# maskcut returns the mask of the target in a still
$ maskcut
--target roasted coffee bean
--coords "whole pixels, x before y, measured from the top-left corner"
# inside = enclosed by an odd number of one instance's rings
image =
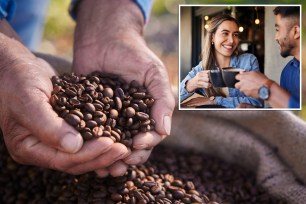
[[[86,103],[84,106],[85,110],[88,111],[88,112],[93,114],[95,111],[95,106],[91,103]]]
[[[94,137],[101,137],[103,134],[103,129],[101,127],[97,126],[93,128],[92,132]]]
[[[146,93],[142,92],[137,92],[133,93],[133,98],[138,99],[143,99],[145,97]]]
[[[106,97],[112,98],[114,94],[112,89],[110,88],[105,88],[103,91],[103,96]]]
[[[124,98],[124,91],[120,88],[116,88],[115,91],[115,96],[117,97],[122,101]]]
[[[92,119],[93,117],[91,113],[87,112],[85,112],[84,115],[84,120],[87,121]]]
[[[122,108],[122,102],[120,98],[119,97],[115,97],[114,100],[116,107],[116,109],[120,111]]]
[[[111,133],[111,135],[117,140],[115,141],[120,141],[120,136],[117,132],[112,130]]]
[[[145,113],[141,112],[137,112],[136,115],[137,118],[142,121],[145,121],[149,119],[149,115]]]
[[[122,200],[122,195],[121,195],[117,193],[113,193],[111,196],[111,199],[116,202],[118,202]]]
[[[69,99],[69,103],[74,107],[80,107],[81,103],[78,99],[74,98],[70,98],[72,99]]]
[[[132,118],[135,114],[136,113],[134,108],[130,107],[129,106],[126,110],[126,116],[130,118]]]
[[[77,91],[74,87],[70,87],[66,89],[65,88],[65,93],[70,96],[73,97],[77,95]]]
[[[61,106],[65,106],[67,102],[67,98],[65,97],[59,97],[58,101],[57,99],[57,104]]]
[[[81,134],[84,139],[85,140],[89,140],[93,138],[93,134],[91,132],[87,131],[83,132]]]
[[[65,117],[65,121],[70,124],[70,125],[75,126],[79,124],[81,120],[77,115],[73,114],[67,114]]]
[[[78,110],[70,110],[70,113],[76,115],[81,119],[84,119],[84,115],[82,114],[83,113]]]
[[[86,127],[90,128],[91,129],[97,126],[98,125],[96,121],[92,120],[88,120],[87,122],[86,120]]]
[[[109,117],[113,119],[117,119],[118,117],[118,111],[115,109],[111,109],[109,113]]]
[[[179,190],[174,190],[176,191],[173,191],[172,195],[174,199],[180,199],[184,198],[185,195],[183,191]]]
[[[102,111],[103,109],[103,105],[96,102],[92,104],[94,105],[96,111]]]

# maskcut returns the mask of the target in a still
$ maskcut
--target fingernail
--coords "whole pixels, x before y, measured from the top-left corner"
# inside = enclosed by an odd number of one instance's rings
[[[127,162],[125,163],[132,165],[139,164],[141,162],[141,158],[137,156],[133,157],[132,157],[124,161]]]
[[[70,153],[76,153],[81,147],[83,143],[83,142],[82,138],[78,135],[76,135],[72,133],[68,133],[61,139],[60,144],[63,151]]]
[[[164,129],[168,136],[169,134],[170,136],[171,128],[171,120],[170,116],[166,116],[168,115],[164,116],[163,125],[164,125]]]

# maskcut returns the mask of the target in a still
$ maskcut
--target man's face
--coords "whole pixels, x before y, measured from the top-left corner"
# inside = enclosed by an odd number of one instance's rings
[[[282,57],[287,57],[291,55],[292,55],[292,49],[295,47],[293,39],[291,29],[292,31],[292,23],[291,23],[289,18],[283,18],[279,15],[276,15],[276,22],[275,27],[276,31],[275,35],[275,39],[279,45],[280,53]]]

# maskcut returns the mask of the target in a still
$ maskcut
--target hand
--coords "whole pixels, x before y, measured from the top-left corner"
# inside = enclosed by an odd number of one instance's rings
[[[235,84],[235,88],[239,89],[242,92],[246,95],[251,97],[258,98],[259,98],[258,94],[258,90],[268,79],[265,75],[259,72],[252,71],[250,72],[240,72],[240,73],[236,75],[236,79],[240,81]]]
[[[208,88],[212,87],[212,84],[210,82],[208,73],[210,72],[208,71],[200,71],[202,72],[198,72],[195,77],[188,81],[186,85],[186,89],[188,92],[192,92],[198,88]]]
[[[133,148],[131,155],[124,159],[124,163],[120,163],[116,168],[113,166],[103,170],[105,175],[109,169],[116,170],[123,172],[127,168],[125,164],[139,164],[145,162],[149,156],[153,147],[156,145],[170,133],[172,112],[174,108],[174,98],[171,90],[167,72],[163,64],[147,46],[142,36],[144,23],[143,16],[139,8],[134,2],[125,0],[110,1],[106,0],[95,1],[91,0],[81,1],[79,6],[76,31],[75,33],[73,69],[75,73],[82,74],[88,74],[95,70],[99,70],[106,73],[111,73],[120,76],[128,82],[135,80],[146,87],[155,100],[155,103],[151,110],[151,114],[156,122],[156,130],[150,132],[137,134],[134,139]]]
[[[203,105],[213,105],[212,101],[208,98],[204,97],[196,97],[198,98],[194,98],[186,102],[181,104],[182,107],[195,107]]]
[[[51,76],[55,75],[54,70],[44,61],[36,57],[27,49],[17,41],[9,38],[0,33],[0,120],[0,126],[3,132],[4,139],[9,152],[13,159],[20,163],[54,169],[73,174],[79,174],[91,171],[99,171],[125,156],[129,153],[125,146],[118,144],[113,144],[112,140],[108,138],[100,138],[96,140],[87,142],[83,146],[83,141],[81,135],[54,112],[49,102],[52,89]]]

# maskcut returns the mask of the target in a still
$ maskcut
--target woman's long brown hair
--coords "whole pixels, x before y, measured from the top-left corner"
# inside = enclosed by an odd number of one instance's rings
[[[219,26],[225,21],[232,21],[234,22],[239,26],[237,19],[227,14],[222,14],[212,18],[212,19],[207,30],[207,36],[205,37],[204,44],[202,51],[202,65],[204,70],[213,70],[215,66],[216,63],[214,53],[214,45],[212,45],[212,38],[213,34],[215,34]],[[225,97],[224,93],[222,92],[220,88],[216,88],[212,87],[206,89],[206,92],[208,96],[221,96]]]

